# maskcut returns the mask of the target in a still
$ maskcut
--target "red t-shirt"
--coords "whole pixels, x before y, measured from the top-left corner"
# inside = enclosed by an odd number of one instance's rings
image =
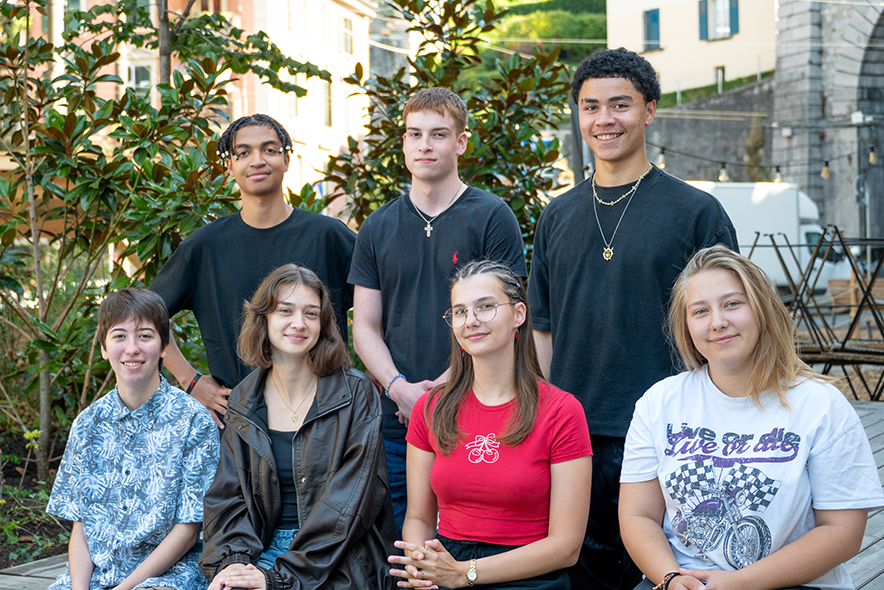
[[[540,401],[534,429],[530,435],[517,446],[506,445],[494,439],[505,432],[517,400],[491,407],[482,405],[470,390],[459,409],[459,426],[464,435],[449,456],[442,455],[424,416],[427,394],[419,398],[413,410],[406,440],[419,449],[437,454],[431,470],[431,485],[437,499],[439,510],[439,534],[458,540],[475,540],[504,545],[523,545],[548,537],[550,502],[550,465],[592,455],[587,423],[583,408],[571,394],[540,383]],[[429,411],[431,419],[435,398]]]

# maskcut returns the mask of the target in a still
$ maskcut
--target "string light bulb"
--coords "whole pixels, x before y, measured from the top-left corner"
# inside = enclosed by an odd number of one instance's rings
[[[868,159],[869,163],[873,165],[877,163],[878,162],[878,158],[875,149],[874,145],[869,146],[869,154]]]
[[[660,152],[656,159],[655,164],[660,170],[665,169],[666,164],[665,161],[665,148],[661,148]]]
[[[781,171],[780,166],[776,166],[775,169],[775,175],[774,182],[777,183],[782,183],[783,181],[783,177]]]
[[[824,165],[820,173],[820,176],[825,179],[826,179],[830,176],[829,161],[827,158],[825,161],[824,159]]]
[[[726,163],[722,161],[721,166],[719,171],[718,180],[720,182],[729,182],[730,178],[726,168]]]

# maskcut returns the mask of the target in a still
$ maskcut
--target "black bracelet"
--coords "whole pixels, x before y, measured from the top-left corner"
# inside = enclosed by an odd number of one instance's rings
[[[190,395],[193,389],[199,380],[202,376],[202,374],[198,372],[197,372],[190,383],[185,392],[186,394]]]
[[[678,571],[672,572],[666,574],[663,579],[660,583],[653,587],[653,590],[668,590],[672,579],[681,575]]]

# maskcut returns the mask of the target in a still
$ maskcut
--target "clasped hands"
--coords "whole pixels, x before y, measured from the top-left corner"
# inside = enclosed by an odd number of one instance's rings
[[[402,588],[436,589],[440,587],[455,588],[466,586],[466,573],[469,568],[469,563],[456,561],[444,547],[440,541],[433,539],[424,542],[423,546],[400,541],[395,542],[396,547],[403,550],[403,556],[389,556],[388,560],[391,564],[400,566],[404,569],[390,569],[391,575],[403,578],[397,585]]]

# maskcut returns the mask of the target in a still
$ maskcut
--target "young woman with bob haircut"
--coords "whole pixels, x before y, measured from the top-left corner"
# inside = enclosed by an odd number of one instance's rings
[[[417,400],[409,427],[407,458],[408,502],[402,541],[395,543],[405,554],[390,557],[394,574],[405,579],[398,585],[411,588],[446,587],[570,589],[566,568],[576,562],[584,534],[589,505],[591,478],[591,448],[584,410],[575,398],[542,380],[530,327],[530,315],[521,281],[506,265],[483,260],[471,262],[457,271],[451,285],[451,309],[444,315],[452,330],[452,358],[450,380]]]
[[[382,414],[378,395],[369,379],[351,368],[347,349],[341,337],[326,288],[311,270],[288,263],[270,273],[244,308],[243,323],[237,349],[245,364],[258,367],[231,392],[222,436],[221,457],[216,477],[205,498],[205,547],[199,563],[213,590],[240,588],[263,590],[304,589],[393,588],[385,561],[395,534],[381,434]]]
[[[859,551],[869,509],[884,505],[884,497],[870,447],[859,419],[843,394],[801,361],[795,349],[792,319],[763,271],[746,258],[720,245],[699,251],[684,268],[673,289],[667,325],[687,371],[654,384],[637,403],[627,438],[621,479],[620,522],[624,541],[630,555],[647,577],[638,587],[680,590],[819,588],[851,590],[853,585],[843,563]]]

